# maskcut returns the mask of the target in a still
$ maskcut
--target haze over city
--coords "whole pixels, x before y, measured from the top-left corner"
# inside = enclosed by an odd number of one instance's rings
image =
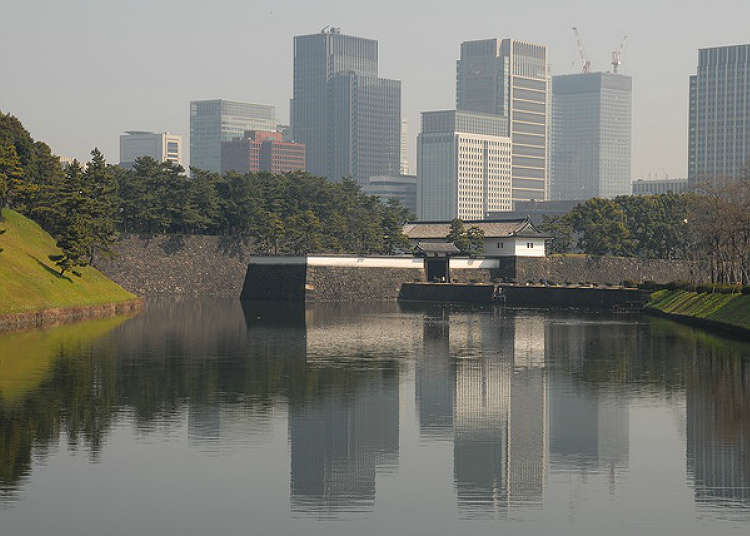
[[[45,139],[56,153],[86,159],[91,148],[97,145],[111,162],[118,161],[118,134],[128,129],[166,130],[187,136],[190,100],[220,98],[276,105],[279,122],[287,123],[292,86],[292,36],[316,32],[331,23],[346,33],[379,41],[380,76],[402,80],[403,116],[409,122],[409,158],[413,170],[421,111],[450,108],[455,105],[455,65],[462,40],[510,37],[545,44],[548,48],[551,75],[581,71],[572,26],[578,27],[594,71],[610,71],[610,55],[626,35],[621,72],[633,76],[633,178],[655,176],[686,177],[687,170],[688,75],[695,73],[698,48],[746,42],[750,4],[741,1],[604,3],[591,1],[562,3],[545,0],[525,5],[480,0],[469,6],[444,1],[403,3],[387,0],[372,5],[329,0],[320,2],[148,2],[140,0],[123,3],[104,1],[9,3],[2,7],[6,24],[0,38],[0,66],[6,74],[0,94],[0,109],[18,116],[36,137]]]

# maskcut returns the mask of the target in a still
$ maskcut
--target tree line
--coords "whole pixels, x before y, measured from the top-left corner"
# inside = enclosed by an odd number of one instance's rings
[[[629,257],[689,260],[695,262],[697,279],[726,284],[750,284],[750,170],[746,170],[738,179],[714,185],[700,185],[690,193],[641,196],[620,196],[613,199],[594,198],[579,204],[564,216],[546,217],[540,227],[554,237],[548,249],[553,253],[580,253]]]
[[[183,168],[170,162],[160,163],[147,157],[137,159],[132,169],[109,165],[98,148],[91,151],[91,160],[84,166],[75,161],[64,169],[46,144],[33,139],[16,117],[0,113],[0,209],[9,207],[36,221],[55,238],[62,253],[52,259],[63,272],[91,263],[99,256],[111,253],[112,246],[120,234],[152,235],[165,233],[221,235],[246,242],[257,253],[270,254],[326,252],[330,253],[387,254],[409,246],[401,228],[410,215],[398,202],[384,202],[363,193],[352,179],[337,183],[302,172],[273,175],[267,172],[218,174],[194,169],[191,177],[186,176]]]

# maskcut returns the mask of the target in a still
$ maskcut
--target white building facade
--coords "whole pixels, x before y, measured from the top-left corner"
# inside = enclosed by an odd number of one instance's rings
[[[183,148],[182,136],[165,132],[159,133],[144,131],[126,131],[120,138],[120,166],[130,168],[138,157],[148,156],[159,162],[169,161],[184,167],[182,146]]]
[[[507,120],[499,116],[450,110],[444,111],[426,112],[422,114],[422,130],[418,139],[417,219],[421,220],[449,220],[455,218],[470,220],[484,219],[489,212],[511,211],[512,207],[511,140],[507,135]]]
[[[527,217],[519,219],[463,221],[465,230],[475,226],[484,233],[484,247],[483,256],[487,258],[516,256],[521,257],[546,257],[546,243],[551,237],[537,229]],[[450,228],[450,221],[420,221],[405,224],[403,232],[414,247],[419,243],[446,243]]]

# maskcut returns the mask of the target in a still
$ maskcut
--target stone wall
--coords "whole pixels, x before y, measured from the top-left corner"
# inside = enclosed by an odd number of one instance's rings
[[[649,297],[649,293],[635,289],[579,288],[518,286],[502,286],[502,300],[505,305],[513,307],[558,308],[601,309],[638,311],[642,310]]]
[[[425,280],[425,274],[423,269],[410,268],[364,268],[332,266],[307,266],[306,301],[311,302],[321,302],[390,301],[398,299],[400,289],[402,284],[408,282],[419,282]]]
[[[694,264],[686,261],[608,257],[600,257],[581,255],[568,256],[564,255],[554,255],[544,258],[536,258],[518,257],[501,263],[499,274],[502,278],[522,283],[530,281],[537,282],[544,280],[559,283],[570,282],[576,284],[580,282],[604,284],[608,283],[619,284],[625,280],[640,282],[649,280],[664,283],[681,280],[691,280],[694,276],[695,268]]]
[[[250,252],[240,243],[215,236],[158,236],[151,238],[128,237],[115,244],[116,257],[97,261],[96,267],[124,288],[143,297],[184,295],[189,296],[240,297],[247,270]]]

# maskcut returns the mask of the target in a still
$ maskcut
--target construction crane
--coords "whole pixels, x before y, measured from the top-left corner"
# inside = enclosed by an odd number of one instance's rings
[[[625,43],[628,37],[629,36],[625,35],[622,40],[619,46],[616,50],[612,51],[612,59],[611,63],[613,67],[613,72],[618,74],[618,68],[622,63],[622,54]]]
[[[579,56],[582,66],[582,73],[591,73],[591,62],[586,59],[583,42],[577,27],[571,27],[575,35]]]

